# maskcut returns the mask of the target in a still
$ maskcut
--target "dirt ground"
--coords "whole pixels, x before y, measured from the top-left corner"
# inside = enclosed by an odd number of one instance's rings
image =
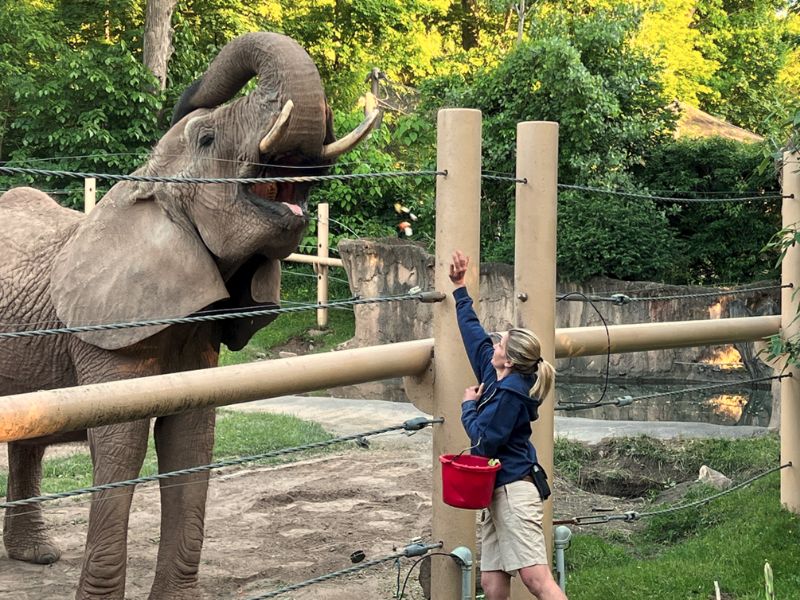
[[[394,434],[374,438],[369,449],[343,445],[341,452],[286,465],[232,470],[214,473],[210,485],[198,599],[251,598],[291,584],[352,566],[350,554],[361,549],[369,561],[393,554],[417,536],[430,541],[431,493],[431,444],[428,430],[410,437]],[[47,567],[11,561],[0,550],[0,600],[64,600],[73,598],[78,578],[88,515],[87,497],[48,503],[45,512],[63,552],[61,560]],[[137,488],[129,527],[127,598],[133,600],[146,598],[152,580],[159,535],[158,485],[151,484]],[[397,574],[393,560],[380,566],[279,596],[296,600],[370,600],[394,598]],[[558,479],[554,487],[556,517],[590,513],[595,509],[619,511],[635,509],[638,503],[582,491]],[[423,598],[415,570],[406,598]],[[401,560],[401,581],[405,577],[411,561]]]

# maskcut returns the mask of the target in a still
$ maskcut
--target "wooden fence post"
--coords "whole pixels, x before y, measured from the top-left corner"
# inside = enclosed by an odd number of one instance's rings
[[[556,234],[557,206],[558,122],[524,122],[517,125],[517,158],[516,177],[527,181],[516,185],[514,292],[514,325],[533,330],[541,342],[542,358],[555,365]],[[555,393],[553,389],[540,406],[538,420],[534,422],[532,440],[536,448],[538,461],[550,476],[552,485],[554,440],[554,405]],[[553,510],[552,499],[545,502],[543,524],[548,550],[548,557],[552,557],[552,522]],[[512,599],[530,598],[530,593],[516,577],[512,586]]]
[[[84,183],[84,211],[87,215],[95,207],[96,201],[96,178],[85,178]]]
[[[481,164],[481,112],[473,109],[445,109],[439,111],[437,127],[437,171],[447,171],[447,176],[437,176],[436,196],[435,290],[446,293],[446,300],[433,306],[435,376],[433,380],[433,415],[443,417],[444,423],[434,427],[432,445],[433,450],[432,539],[443,542],[443,552],[449,552],[459,546],[469,547],[475,556],[476,542],[476,520],[474,511],[454,508],[443,503],[440,455],[458,453],[470,444],[460,421],[461,401],[465,388],[476,383],[467,359],[456,323],[455,304],[452,294],[453,286],[449,279],[449,267],[453,250],[460,249],[472,258],[466,279],[467,285],[477,305],[478,300],[480,263],[479,244]],[[431,600],[449,600],[460,597],[457,591],[461,587],[460,570],[452,559],[432,560],[431,577]],[[469,597],[474,598],[475,589],[469,591]]]
[[[317,235],[318,239],[317,250],[317,257],[323,260],[328,259],[329,255],[329,203],[320,203],[318,206],[318,218]],[[317,304],[325,304],[328,302],[328,276],[329,266],[323,262],[320,262],[314,266],[317,273]],[[327,327],[328,323],[328,308],[319,308],[317,311],[317,326],[323,329]]]
[[[790,511],[800,514],[800,369],[791,366],[786,372],[792,376],[781,379],[781,410],[780,427],[781,449],[781,464],[792,462],[792,467],[781,470],[781,503]],[[792,288],[783,287],[781,302],[781,328],[784,340],[800,334],[800,319],[797,314],[800,309],[800,296],[797,289],[800,284],[800,247],[793,245],[787,249],[782,262],[782,285],[792,284]],[[797,230],[800,225],[800,153],[784,153],[784,160],[782,177],[783,211],[783,227]]]

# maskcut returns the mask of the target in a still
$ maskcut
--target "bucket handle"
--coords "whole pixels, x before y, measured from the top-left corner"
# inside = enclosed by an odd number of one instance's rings
[[[456,462],[459,457],[466,452],[467,452],[475,448],[480,444],[481,439],[480,437],[478,441],[476,444],[466,448],[462,450],[450,460],[445,462],[452,463]]]

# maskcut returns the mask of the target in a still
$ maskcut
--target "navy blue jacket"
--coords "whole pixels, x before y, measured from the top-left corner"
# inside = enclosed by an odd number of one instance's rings
[[[496,372],[491,362],[494,350],[491,339],[481,325],[473,308],[473,303],[464,286],[454,291],[458,323],[464,345],[472,368],[479,382],[484,384],[482,396],[476,401],[462,402],[462,423],[470,439],[475,454],[498,459],[502,463],[495,482],[496,487],[518,480],[531,473],[531,468],[537,460],[536,451],[530,440],[532,432],[531,423],[538,418],[538,410],[541,400],[528,397],[528,393],[536,378],[513,371],[498,382]]]

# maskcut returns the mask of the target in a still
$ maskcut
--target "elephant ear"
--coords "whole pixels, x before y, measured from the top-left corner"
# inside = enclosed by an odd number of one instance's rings
[[[140,196],[144,188],[128,181],[116,185],[83,222],[56,257],[51,275],[51,296],[59,319],[68,326],[127,322],[186,316],[229,296],[214,260],[194,230],[177,224],[150,198]],[[110,350],[128,347],[165,329],[168,325],[151,326],[77,333],[78,337],[88,343]]]
[[[227,284],[232,299],[223,305],[233,309],[266,309],[279,307],[281,273],[279,260],[255,255],[240,268]],[[277,318],[277,314],[256,317],[247,317],[225,321],[222,340],[230,350],[241,350],[254,334]]]

